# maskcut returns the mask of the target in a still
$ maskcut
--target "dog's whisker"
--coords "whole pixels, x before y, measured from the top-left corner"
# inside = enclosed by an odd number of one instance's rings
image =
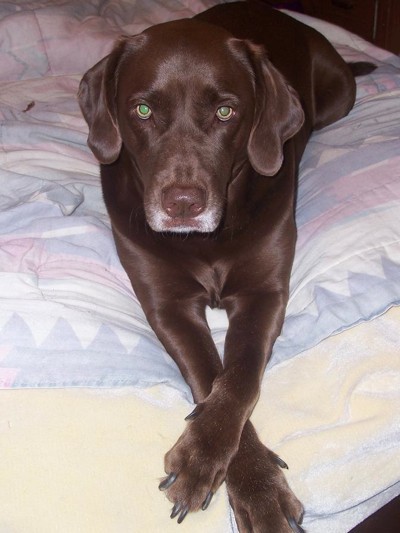
[[[128,225],[129,231],[131,231],[132,227],[132,221],[134,214],[134,208],[132,208],[130,213]]]

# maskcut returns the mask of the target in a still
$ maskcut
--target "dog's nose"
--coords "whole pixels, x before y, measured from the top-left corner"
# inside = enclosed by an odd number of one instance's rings
[[[165,189],[162,194],[162,206],[165,212],[172,218],[194,218],[204,211],[206,204],[206,195],[204,189],[193,187],[174,187],[174,186]]]

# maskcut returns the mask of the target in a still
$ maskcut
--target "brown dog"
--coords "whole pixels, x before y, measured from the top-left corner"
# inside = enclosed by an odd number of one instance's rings
[[[287,465],[259,441],[249,418],[258,397],[263,373],[284,318],[296,235],[294,209],[298,164],[311,131],[345,116],[353,105],[356,87],[350,69],[322,36],[291,18],[255,2],[220,5],[190,20],[181,20],[152,27],[137,36],[122,38],[111,53],[85,74],[79,92],[80,107],[89,125],[89,145],[101,163],[102,186],[120,258],[149,322],[191,388],[197,407],[188,417],[187,428],[165,458],[166,477],[160,486],[174,504],[171,516],[181,522],[188,512],[207,507],[215,491],[225,481],[240,531],[284,533],[299,530],[303,508],[289,488],[280,468]],[[223,363],[220,359],[206,323],[205,306],[226,308],[229,320]]]

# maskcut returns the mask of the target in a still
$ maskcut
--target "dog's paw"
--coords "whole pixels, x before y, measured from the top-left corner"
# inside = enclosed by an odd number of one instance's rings
[[[303,512],[303,506],[290,489],[281,468],[287,468],[287,464],[257,440],[244,452],[240,451],[233,460],[229,468],[226,481],[230,503],[234,511],[237,524],[240,533],[303,533],[304,531],[301,527]]]
[[[189,512],[207,508],[214,494],[225,479],[228,467],[238,448],[240,436],[240,428],[235,429],[225,421],[217,423],[215,418],[200,408],[196,408],[195,412],[187,417],[188,425],[183,433],[174,446],[165,456],[165,472],[169,475],[160,483],[159,488],[165,492],[169,500],[174,504],[171,513],[171,518],[178,517],[178,523],[182,521]]]

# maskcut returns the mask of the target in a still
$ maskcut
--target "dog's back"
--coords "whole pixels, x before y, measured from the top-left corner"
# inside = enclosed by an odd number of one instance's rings
[[[236,2],[218,5],[195,17],[225,28],[238,38],[247,39],[264,46],[271,61],[284,76],[300,96],[311,129],[322,128],[348,114],[354,103],[356,89],[353,72],[326,38],[315,30],[257,0],[247,2]]]

